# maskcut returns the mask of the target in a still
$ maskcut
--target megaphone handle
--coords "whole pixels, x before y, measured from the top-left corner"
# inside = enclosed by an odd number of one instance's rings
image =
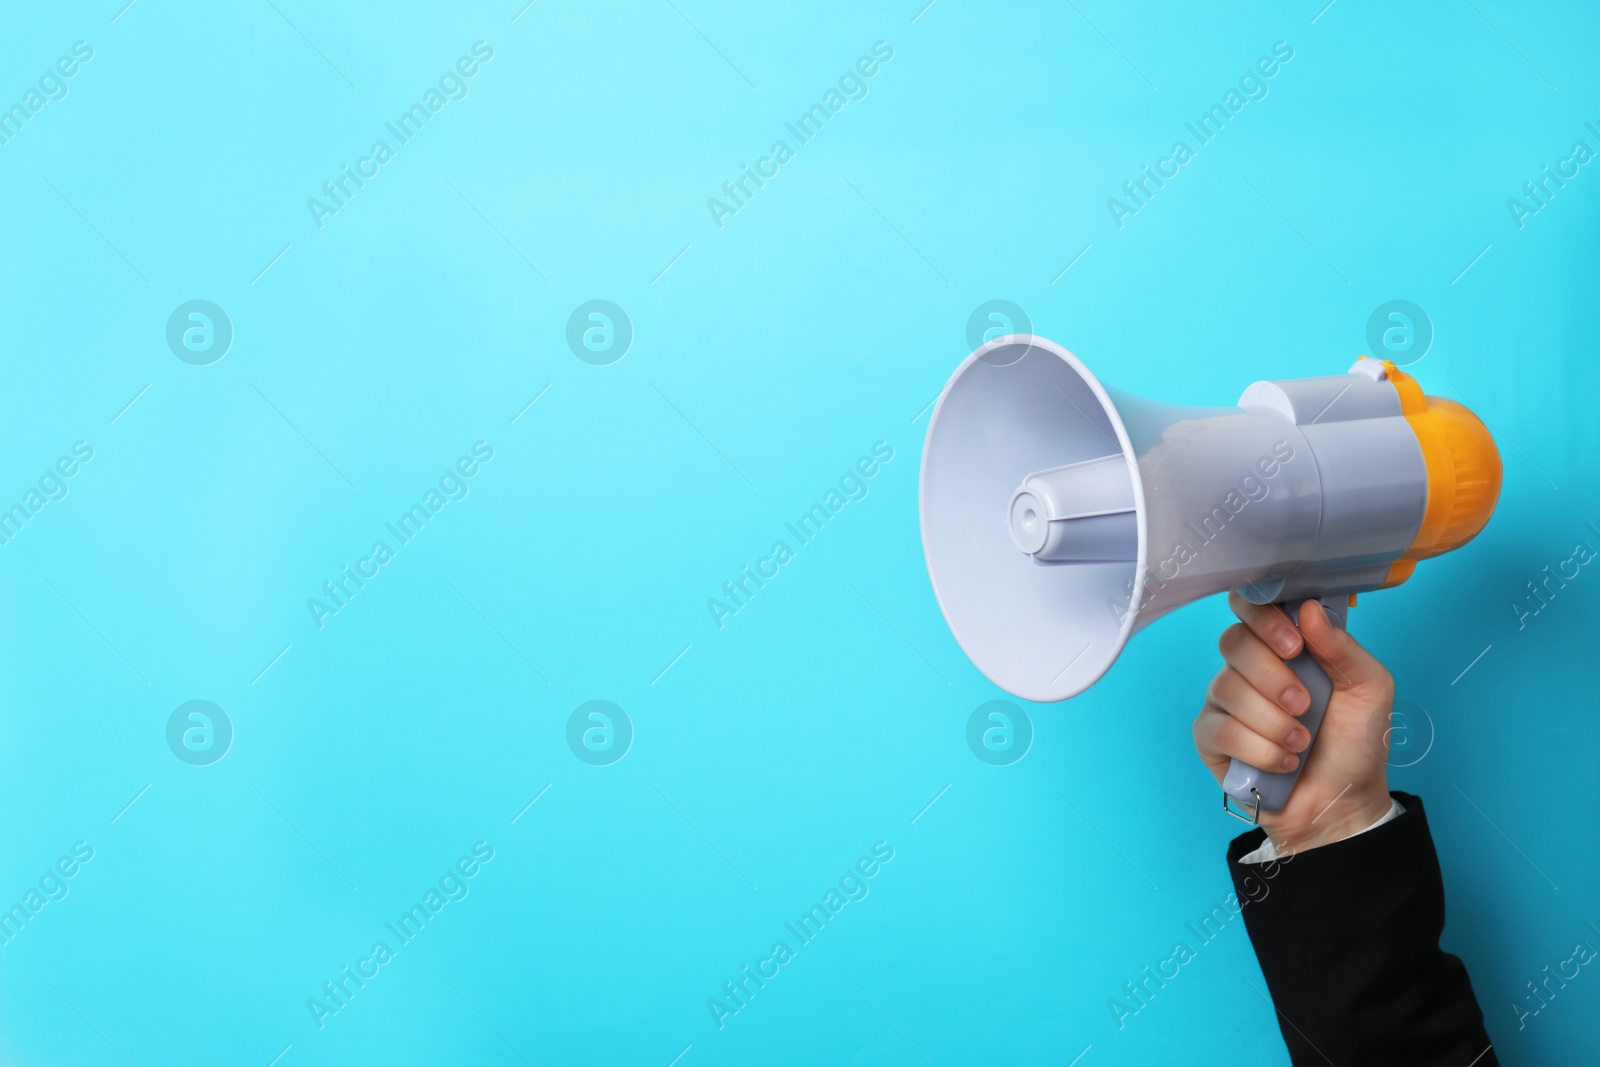
[[[1304,651],[1285,662],[1307,689],[1310,696],[1310,707],[1298,719],[1312,737],[1295,770],[1286,772],[1267,772],[1236,759],[1232,760],[1223,784],[1224,806],[1229,796],[1252,815],[1251,822],[1262,812],[1277,812],[1285,806],[1314,744],[1327,709],[1333,686],[1330,677],[1308,651]],[[1319,597],[1331,623],[1342,628],[1346,625],[1348,595]],[[1298,627],[1299,604],[1279,603],[1280,607]]]

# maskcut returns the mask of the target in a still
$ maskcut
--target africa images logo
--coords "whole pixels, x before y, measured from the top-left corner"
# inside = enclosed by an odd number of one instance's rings
[[[822,132],[829,121],[842,112],[848,102],[864,100],[870,92],[868,81],[895,57],[894,48],[884,40],[873,43],[870,56],[863,55],[837,79],[836,85],[825,90],[821,99],[784,126],[796,143],[792,147],[785,138],[774,141],[767,154],[758,158],[753,169],[747,164],[741,164],[738,178],[724,181],[721,191],[722,198],[714,196],[707,199],[706,207],[717,229],[723,229],[727,218],[737,215],[769,181],[776,178],[783,167],[795,158],[798,147],[807,144]]]
[[[410,143],[449,102],[465,100],[471,90],[468,83],[495,55],[494,47],[480,39],[471,46],[472,57],[463,55],[437,79],[436,86],[428,86],[420,101],[416,101],[393,121],[383,124],[395,141],[394,146],[380,138],[373,142],[367,155],[357,158],[353,171],[349,164],[342,164],[338,177],[322,183],[322,198],[314,196],[307,199],[306,207],[318,231],[325,228],[325,220],[340,213],[368,182],[378,177],[382,168],[396,157],[398,148]]]
[[[781,573],[781,568],[794,559],[798,548],[809,543],[852,501],[864,500],[870,492],[869,482],[895,455],[894,447],[880,439],[872,445],[871,456],[864,455],[837,480],[837,488],[830,486],[820,500],[784,527],[795,543],[782,539],[776,540],[767,555],[758,559],[753,570],[749,564],[743,564],[737,577],[723,582],[722,597],[709,597],[706,604],[711,620],[718,630],[724,629],[726,618],[734,616],[749,605],[757,593]]]
[[[1222,133],[1228,123],[1252,102],[1264,101],[1270,93],[1269,82],[1295,57],[1295,50],[1288,42],[1279,40],[1273,44],[1270,55],[1263,55],[1237,79],[1237,88],[1228,88],[1218,102],[1213,104],[1193,121],[1183,124],[1196,143],[1192,146],[1184,139],[1175,140],[1167,155],[1158,159],[1153,168],[1148,164],[1141,165],[1139,177],[1124,182],[1122,187],[1123,199],[1114,196],[1107,199],[1106,206],[1112,221],[1119,230],[1125,228],[1126,220],[1150,205],[1157,192],[1179,176],[1184,166],[1196,158],[1198,151]]]
[[[996,699],[978,706],[968,719],[966,734],[968,747],[979,760],[992,766],[1008,766],[1021,760],[1030,749],[1033,739],[1033,727],[1031,719],[1023,709],[1008,701]]]
[[[782,924],[789,937],[776,940],[767,955],[758,959],[753,968],[748,964],[743,965],[735,978],[724,982],[721,996],[707,998],[706,1006],[718,1030],[724,1029],[728,1019],[744,1011],[761,991],[798,957],[799,951],[814,941],[849,904],[865,900],[871,891],[870,883],[895,856],[895,848],[884,839],[873,843],[870,856],[862,855],[824,893],[820,902],[815,902],[796,919]]]
[[[395,542],[392,546],[384,539],[375,540],[368,554],[357,559],[353,571],[349,564],[343,564],[337,577],[323,582],[322,595],[307,598],[306,607],[318,630],[325,628],[326,619],[335,616],[352,603],[357,594],[397,556],[399,550],[420,535],[428,523],[452,501],[463,501],[470,493],[470,482],[495,456],[494,447],[481,439],[473,444],[470,455],[463,454],[422,494],[421,499],[384,526]]]
[[[221,707],[210,701],[198,699],[186,702],[175,709],[169,717],[166,729],[166,738],[169,748],[178,759],[192,766],[207,766],[221,760],[231,747],[234,733],[230,717]]]
[[[621,760],[631,748],[634,734],[631,719],[621,707],[608,700],[597,699],[588,701],[576,708],[569,717],[566,729],[566,737],[569,748],[578,759],[592,766],[608,766]]]
[[[356,959],[354,965],[342,964],[334,978],[324,981],[320,993],[306,999],[306,1008],[318,1030],[325,1029],[328,1020],[350,1006],[354,998],[382,973],[385,967],[397,958],[400,950],[409,945],[451,904],[465,900],[471,892],[471,882],[496,856],[495,848],[484,839],[471,845],[470,854],[462,855],[423,891],[421,897],[395,919],[383,924],[388,936],[375,940],[367,954]]]

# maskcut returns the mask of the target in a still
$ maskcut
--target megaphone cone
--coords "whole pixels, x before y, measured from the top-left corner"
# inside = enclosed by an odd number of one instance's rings
[[[1394,585],[1408,577],[1416,560],[1458,547],[1483,528],[1498,494],[1501,465],[1492,440],[1476,418],[1455,403],[1423,396],[1415,382],[1392,365],[1363,357],[1347,374],[1253,384],[1231,407],[1194,407],[1159,403],[1107,389],[1072,353],[1045,338],[1013,334],[980,347],[954,372],[931,416],[922,462],[920,508],[923,547],[934,591],[953,634],[972,662],[997,685],[1024,699],[1055,702],[1079,694],[1106,673],[1133,633],[1165,613],[1201,597],[1234,589],[1256,604],[1322,598],[1341,620],[1347,594]],[[1269,811],[1281,807],[1295,776],[1258,774],[1244,783],[1242,800]],[[1301,718],[1314,735],[1321,710]]]

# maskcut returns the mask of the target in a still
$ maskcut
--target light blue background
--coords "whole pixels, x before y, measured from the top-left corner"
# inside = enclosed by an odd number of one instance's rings
[[[965,745],[968,714],[1000,694],[962,656],[939,615],[920,556],[915,493],[926,408],[966,350],[967,316],[985,299],[1010,299],[1114,386],[1175,402],[1228,403],[1254,379],[1339,372],[1364,349],[1367,315],[1392,297],[1423,305],[1438,336],[1414,372],[1431,393],[1466,399],[1492,423],[1506,462],[1500,510],[1479,540],[1361,607],[1351,621],[1437,728],[1431,752],[1392,781],[1425,797],[1449,888],[1447,946],[1465,959],[1504,1064],[1556,1063],[1594,1045],[1600,980],[1587,969],[1519,1031],[1513,1001],[1596,930],[1597,719],[1590,661],[1600,582],[1586,569],[1520,629],[1513,605],[1581,540],[1599,549],[1593,315],[1600,174],[1591,164],[1520,230],[1505,203],[1600,121],[1599,15],[1582,4],[1133,4],[821,3],[772,8],[701,1],[394,6],[107,0],[9,12],[0,50],[0,101],[15,102],[77,40],[95,56],[0,152],[5,218],[0,496],[8,507],[79,439],[95,456],[1,553],[0,902],[9,906],[78,840],[95,856],[0,954],[0,1058],[15,1064],[625,1063],[1105,1064],[1288,1062],[1238,919],[1119,1031],[1107,1002],[1227,896],[1226,820],[1188,734],[1228,615],[1221,601],[1191,606],[1141,635],[1094,690],[1066,704],[1031,706],[1034,747],[1010,768],[982,764]],[[480,839],[496,849],[469,889],[319,1031],[305,1004]],[[481,39],[495,57],[337,216],[316,228],[305,202]],[[480,439],[495,459],[321,631],[305,604]],[[705,605],[879,440],[895,453],[856,500],[719,631]],[[879,40],[895,58],[721,230],[705,204]],[[706,1005],[879,840],[895,859],[720,1031]],[[1281,40],[1295,58],[1121,230],[1105,204]],[[172,309],[197,297],[225,307],[236,333],[225,359],[204,368],[178,361],[163,339]],[[567,749],[566,717],[591,698],[625,707],[637,734],[622,762],[594,768]],[[567,315],[593,297],[625,307],[636,337],[620,363],[591,367],[566,348]],[[167,716],[193,698],[225,707],[237,735],[220,763],[192,768],[166,748]]]

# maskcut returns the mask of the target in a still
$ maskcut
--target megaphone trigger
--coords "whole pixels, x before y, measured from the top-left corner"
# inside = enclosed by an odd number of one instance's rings
[[[1276,812],[1282,809],[1306,764],[1325,716],[1334,687],[1332,679],[1307,647],[1285,663],[1305,687],[1310,696],[1310,706],[1299,718],[1300,723],[1310,734],[1310,741],[1301,755],[1301,763],[1291,772],[1267,772],[1236,759],[1232,760],[1222,786],[1224,795],[1223,806],[1228,813],[1253,824],[1258,822],[1260,811]],[[1330,624],[1345,628],[1349,600],[1347,595],[1317,597],[1327,614]],[[1301,603],[1277,604],[1298,628]],[[1249,819],[1229,807],[1228,798],[1253,809]]]

